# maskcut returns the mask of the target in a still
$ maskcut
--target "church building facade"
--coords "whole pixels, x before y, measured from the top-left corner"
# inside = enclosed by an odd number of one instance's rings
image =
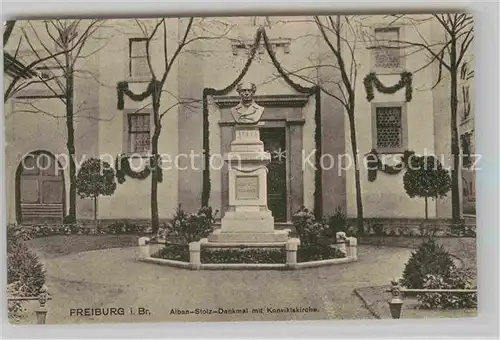
[[[237,17],[197,19],[192,28],[193,39],[178,55],[167,76],[160,100],[161,125],[158,146],[162,161],[162,180],[158,185],[158,204],[160,219],[169,220],[179,205],[188,212],[195,212],[204,204],[220,211],[221,218],[228,209],[228,173],[222,156],[229,151],[234,125],[230,110],[241,101],[235,87],[244,81],[256,85],[255,102],[264,108],[260,136],[272,159],[268,167],[267,201],[276,223],[290,225],[295,211],[304,206],[327,216],[340,210],[353,219],[356,215],[355,173],[351,143],[351,122],[339,98],[346,95],[340,74],[329,47],[311,17]],[[391,220],[422,219],[425,213],[423,199],[409,198],[403,187],[403,171],[392,173],[368,170],[365,165],[366,156],[375,151],[388,166],[398,165],[405,151],[437,155],[445,165],[450,165],[450,126],[449,85],[445,79],[437,86],[438,66],[435,62],[424,68],[429,56],[423,51],[406,53],[404,49],[377,45],[376,40],[415,41],[423,36],[430,41],[441,41],[445,35],[437,22],[429,21],[416,28],[408,22],[397,22],[382,16],[368,16],[356,21],[364,33],[345,32],[347,45],[342,45],[355,82],[355,128],[362,200],[365,218]],[[86,158],[99,157],[116,167],[118,157],[126,157],[130,168],[139,174],[148,164],[155,124],[150,96],[141,97],[152,83],[151,67],[160,78],[165,68],[164,45],[168,46],[168,56],[172,57],[186,30],[187,19],[167,19],[166,36],[156,35],[148,46],[146,33],[151,33],[157,21],[153,19],[140,20],[109,19],[85,46],[88,57],[77,62],[81,73],[75,76],[75,146],[77,163]],[[30,223],[46,220],[61,222],[68,209],[69,177],[65,164],[66,142],[65,108],[60,93],[49,91],[43,82],[22,89],[5,103],[6,148],[7,222]],[[151,177],[135,178],[126,174],[113,195],[98,198],[97,215],[101,221],[129,220],[146,221],[151,217],[150,205]],[[429,203],[429,218],[446,219],[451,218],[451,196]],[[94,215],[92,200],[77,198],[78,220],[91,220]],[[393,90],[379,92],[377,82]],[[33,155],[27,163],[22,161],[27,155]],[[7,84],[13,76],[3,75]],[[13,38],[10,50],[16,49]]]

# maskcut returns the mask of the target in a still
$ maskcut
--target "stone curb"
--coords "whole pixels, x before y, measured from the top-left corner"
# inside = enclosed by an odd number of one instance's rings
[[[363,295],[364,294],[360,293],[359,288],[355,288],[354,291],[355,294],[360,298],[363,303],[363,304],[365,307],[370,313],[373,316],[377,319],[383,319],[375,310],[373,307],[373,305],[369,303]],[[371,288],[369,287],[363,287],[366,288]]]
[[[357,261],[357,258],[343,258],[324,260],[304,262],[300,262],[294,265],[288,265],[284,263],[279,263],[275,264],[271,263],[262,263],[258,264],[244,263],[209,263],[201,264],[195,268],[188,262],[157,258],[149,257],[138,259],[143,262],[167,266],[190,269],[221,270],[219,269],[238,270],[287,270],[322,267],[325,266],[343,264]]]

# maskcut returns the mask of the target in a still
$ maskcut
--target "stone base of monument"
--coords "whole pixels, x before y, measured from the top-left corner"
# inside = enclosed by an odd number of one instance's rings
[[[223,243],[230,243],[236,246],[244,246],[248,244],[255,243],[281,243],[285,244],[289,237],[288,232],[279,230],[272,232],[260,232],[262,233],[254,232],[224,232],[220,229],[213,232],[208,238],[208,242]]]
[[[227,243],[239,243],[243,244],[250,243],[264,243],[268,242],[273,243],[280,242],[284,243],[288,240],[290,231],[289,229],[283,230],[274,230],[274,219],[270,211],[266,209],[252,211],[242,211],[240,210],[227,212],[221,222],[221,228],[214,231],[208,238],[208,242]]]

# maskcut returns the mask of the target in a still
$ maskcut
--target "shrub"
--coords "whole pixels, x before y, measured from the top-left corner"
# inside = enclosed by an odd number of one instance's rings
[[[49,225],[45,224],[37,225],[25,226],[9,225],[8,229],[13,233],[26,240],[34,238],[51,236],[56,235],[61,235],[82,234],[86,235],[103,234],[141,234],[145,233],[149,227],[135,224],[124,221],[120,221],[107,226],[98,225],[97,228],[91,227],[87,227],[81,224],[71,224]]]
[[[182,210],[180,204],[173,218],[172,223],[166,226],[168,236],[180,239],[182,243],[187,244],[191,242],[198,241],[203,238],[205,238],[214,230],[215,216],[217,215],[218,211],[213,212],[211,207],[201,207],[198,212],[194,214],[188,214]]]
[[[26,310],[23,306],[23,302],[16,300],[8,300],[8,319],[12,321],[17,322],[21,319]],[[25,286],[21,282],[17,281],[11,283],[7,285],[7,293],[9,297],[18,297],[29,296],[26,293]]]
[[[450,233],[452,236],[465,237],[476,237],[476,230],[475,226],[467,225],[464,220],[460,220],[459,222],[455,223],[453,223],[450,227]]]
[[[134,234],[143,233],[145,228],[145,227],[126,221],[118,221],[106,227],[98,227],[99,233],[106,234]]]
[[[451,187],[451,179],[448,170],[445,169],[436,157],[432,156],[419,156],[413,155],[408,158],[409,163],[406,172],[403,177],[404,189],[410,198],[419,197],[424,198],[425,202],[425,219],[428,219],[428,198],[441,198],[446,196]]]
[[[200,254],[201,262],[213,264],[236,263],[258,264],[259,263],[284,264],[286,260],[286,250],[282,248],[232,248],[224,249],[202,248]],[[326,245],[314,244],[316,245],[309,245],[299,246],[297,253],[297,262],[303,262],[340,258],[344,258],[345,254],[336,248]],[[180,244],[168,244],[153,255],[151,257],[167,259],[186,262],[189,262],[189,249],[188,245]]]
[[[330,259],[341,258],[345,258],[345,254],[336,248],[328,245],[320,244],[306,244],[299,247],[297,253],[297,262],[304,262],[324,260]]]
[[[325,236],[330,237],[336,237],[337,232],[344,232],[347,234],[350,232],[349,225],[346,214],[338,207],[336,210],[335,214],[330,216],[326,219],[328,227],[325,231]]]
[[[401,284],[406,287],[412,289],[420,289],[424,288],[424,280],[427,275],[434,275],[448,278],[455,266],[451,255],[445,250],[443,246],[437,244],[433,238],[429,238],[420,245],[418,249],[411,254],[410,258],[406,264],[403,272],[403,276],[401,280]]]
[[[13,297],[34,296],[38,295],[41,288],[45,282],[45,272],[43,266],[36,255],[28,247],[25,243],[26,240],[30,239],[30,235],[15,227],[7,227],[7,276],[8,294]],[[23,310],[21,302],[9,302],[8,306],[9,318],[14,319],[19,318]]]
[[[249,263],[253,264],[262,263],[285,263],[286,257],[285,249],[282,248],[278,249],[250,248],[242,249],[214,249],[202,248],[200,256],[201,256],[201,263]]]
[[[97,223],[97,198],[100,196],[110,196],[116,191],[116,184],[114,179],[115,175],[114,169],[106,162],[96,158],[90,158],[83,162],[76,178],[76,188],[78,195],[82,198],[89,198],[93,199],[94,207],[94,223]]]
[[[300,239],[302,245],[315,244],[319,244],[326,238],[329,231],[329,226],[323,221],[316,221],[314,213],[303,206],[293,215],[294,226],[296,230],[297,234]]]
[[[170,244],[166,244],[165,246],[155,253],[151,255],[151,257],[158,258],[174,260],[178,261],[189,262],[189,249],[188,245]]]
[[[473,308],[477,307],[477,293],[427,293],[423,294],[418,294],[417,299],[421,308],[450,308]],[[471,289],[472,274],[471,274],[470,270],[461,269],[453,267],[448,277],[444,277],[440,275],[429,274],[424,277],[423,288],[428,289]]]
[[[24,286],[24,291],[28,294],[37,295],[40,289],[43,285],[45,281],[45,272],[38,258],[27,246],[24,242],[9,242],[8,249],[7,284],[9,284],[18,281]]]
[[[385,235],[384,230],[384,228],[382,224],[380,223],[375,223],[371,225],[371,231],[372,231],[374,235],[379,236],[383,236]]]

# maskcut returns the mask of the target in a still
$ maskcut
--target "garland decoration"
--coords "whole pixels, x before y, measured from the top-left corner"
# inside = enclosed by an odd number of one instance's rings
[[[140,94],[136,94],[129,90],[129,85],[127,81],[118,82],[117,87],[117,95],[118,99],[117,104],[117,110],[124,110],[124,95],[125,95],[132,100],[137,102],[142,101],[155,93],[159,93],[155,89],[161,89],[161,81],[153,79],[148,85],[146,90]],[[153,104],[157,101],[153,100]]]
[[[416,153],[409,150],[405,150],[401,158],[401,162],[395,165],[391,165],[383,164],[378,153],[374,148],[365,156],[366,160],[366,165],[368,172],[368,181],[371,182],[375,181],[377,177],[377,172],[381,171],[387,174],[392,175],[399,174],[407,165],[410,157]]]
[[[374,98],[374,86],[380,92],[386,94],[392,94],[398,91],[403,88],[405,88],[405,97],[407,102],[410,102],[412,99],[412,73],[405,71],[400,74],[400,81],[392,86],[386,87],[377,77],[376,73],[372,72],[365,76],[364,80],[364,84],[366,93],[366,98],[370,103]]]
[[[132,170],[130,166],[129,159],[125,154],[120,154],[115,160],[115,165],[116,177],[119,184],[123,184],[126,180],[126,176],[129,176],[130,178],[142,180],[147,178],[151,174],[154,164],[156,164],[154,156],[151,156],[149,165],[145,166],[143,170],[137,171]],[[163,174],[162,169],[160,165],[161,161],[156,165],[157,176],[157,180],[160,184],[163,180]]]
[[[203,149],[205,154],[203,175],[202,202],[202,206],[208,206],[211,190],[209,162],[210,157],[209,142],[209,125],[207,96],[225,95],[233,90],[244,77],[248,71],[256,54],[256,52],[262,38],[263,38],[266,49],[275,67],[288,85],[298,92],[311,95],[315,95],[316,102],[315,121],[316,125],[315,136],[315,145],[316,149],[315,160],[316,164],[315,177],[315,213],[320,217],[322,213],[321,170],[320,162],[321,152],[321,91],[318,86],[306,87],[296,83],[288,76],[277,59],[268,38],[264,27],[259,27],[256,34],[248,57],[243,68],[238,76],[229,85],[222,89],[204,88],[203,93]]]

